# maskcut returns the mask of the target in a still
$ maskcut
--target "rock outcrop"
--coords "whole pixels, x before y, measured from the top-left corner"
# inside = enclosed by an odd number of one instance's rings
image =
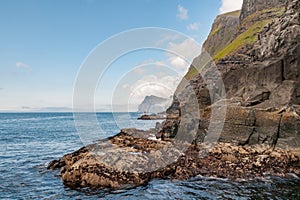
[[[200,174],[210,176],[233,178],[252,178],[269,174],[279,176],[285,176],[292,173],[300,176],[300,51],[300,0],[285,1],[281,0],[264,1],[252,0],[245,0],[240,16],[235,16],[237,12],[226,15],[219,16],[216,20],[211,33],[204,46],[208,49],[195,59],[187,74],[178,87],[174,95],[173,103],[167,110],[167,120],[148,131],[141,131],[134,129],[121,130],[118,135],[85,147],[50,163],[48,169],[54,169],[61,168],[62,179],[66,185],[73,187],[89,187],[96,188],[103,187],[116,188],[140,185],[145,183],[154,178],[186,179]],[[216,41],[223,39],[219,46]],[[226,23],[230,23],[232,27],[226,27]]]
[[[110,188],[112,189],[132,187],[145,184],[152,179],[157,178],[165,178],[181,180],[187,179],[195,176],[199,174],[209,176],[233,178],[253,178],[261,176],[265,174],[281,176],[285,176],[290,173],[296,174],[300,175],[299,162],[300,153],[293,153],[282,150],[271,150],[264,146],[256,146],[255,148],[248,146],[238,146],[225,143],[220,143],[213,148],[203,145],[189,145],[183,154],[179,149],[180,143],[173,142],[155,141],[143,138],[148,135],[133,129],[122,130],[120,134],[92,145],[86,146],[75,152],[64,156],[59,160],[52,161],[48,166],[49,169],[60,169],[61,176],[65,184],[72,188],[82,187],[99,188]]]

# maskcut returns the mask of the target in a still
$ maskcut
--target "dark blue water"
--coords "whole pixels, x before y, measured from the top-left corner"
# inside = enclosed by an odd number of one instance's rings
[[[0,199],[140,199],[254,199],[300,199],[300,180],[297,178],[286,178],[266,177],[265,179],[233,181],[224,179],[219,179],[199,177],[186,181],[153,180],[147,185],[127,190],[110,191],[106,190],[99,191],[92,191],[88,189],[73,190],[65,187],[57,175],[58,171],[47,170],[46,166],[49,161],[56,159],[83,146],[81,139],[83,133],[79,136],[75,127],[72,113],[12,113],[8,114],[0,113]],[[103,138],[118,133],[120,128],[130,127],[134,126],[145,129],[154,126],[155,122],[134,120],[140,115],[137,113],[115,113],[114,115],[110,113],[98,113],[97,117],[103,132],[102,134],[91,133],[91,129],[87,126],[86,135],[91,135],[90,140]]]

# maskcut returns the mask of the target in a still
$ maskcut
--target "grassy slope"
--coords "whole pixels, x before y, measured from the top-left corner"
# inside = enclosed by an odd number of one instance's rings
[[[219,52],[214,55],[214,60],[217,61],[233,53],[245,45],[254,43],[258,40],[257,36],[260,31],[262,31],[263,27],[272,21],[272,19],[265,19],[267,20],[259,21],[257,22],[248,27],[248,29],[244,32],[240,34],[237,38],[230,43],[224,48]],[[267,9],[260,11],[249,16],[245,19],[244,18],[243,23],[248,23],[252,21],[255,17],[266,14],[267,13],[271,13],[275,16],[278,17],[284,13],[285,8],[283,7],[284,8],[279,8]]]
[[[268,19],[268,20],[261,21],[254,24],[249,27],[248,30],[247,30],[241,34],[233,41],[222,50],[214,56],[214,60],[217,61],[234,52],[240,48],[248,44],[252,44],[256,42],[257,40],[257,34],[262,30],[264,26],[272,21],[273,20]]]
[[[253,24],[245,31],[239,35],[238,35],[236,39],[231,42],[224,48],[214,55],[213,58],[216,62],[217,61],[235,52],[239,49],[245,45],[255,43],[258,39],[257,35],[263,28],[266,25],[272,21],[272,19],[265,19],[267,20],[259,21]],[[266,9],[248,16],[247,18],[243,20],[243,23],[248,23],[253,20],[256,16],[262,15],[266,13],[271,13],[275,15],[273,16],[279,16],[283,14],[285,9],[284,7],[282,8]],[[191,67],[187,74],[185,76],[186,79],[189,80],[193,78],[194,76],[198,74],[198,70],[200,70],[201,69],[203,65],[199,66],[198,65],[196,70],[194,67]],[[225,15],[238,16],[240,13],[240,11],[235,11],[233,12],[223,14]],[[214,30],[211,31],[210,36],[215,34],[221,29],[221,25]]]
[[[222,16],[232,16],[236,17],[240,15],[241,11],[240,10],[236,10],[238,11],[235,11],[227,13],[220,15],[220,16],[224,15]],[[222,26],[221,23],[218,27],[212,30],[211,31],[208,37],[208,38],[213,36],[215,34],[221,30]]]

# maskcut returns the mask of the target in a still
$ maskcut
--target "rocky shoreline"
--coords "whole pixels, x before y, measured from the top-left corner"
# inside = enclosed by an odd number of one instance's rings
[[[138,118],[136,119],[139,120],[165,120],[166,118],[166,116],[155,114],[154,114],[146,115],[148,114],[144,114],[142,115]]]
[[[119,134],[106,140],[84,147],[73,153],[65,155],[59,160],[52,161],[48,166],[48,169],[60,169],[60,173],[63,181],[67,186],[74,188],[78,187],[103,188],[108,188],[117,189],[138,186],[146,183],[152,179],[158,178],[184,180],[200,175],[205,176],[235,179],[248,179],[270,175],[286,177],[287,176],[300,176],[300,151],[295,151],[285,150],[278,148],[273,149],[265,145],[233,145],[229,143],[219,143],[214,146],[202,144],[191,144],[183,153],[172,149],[164,150],[167,146],[175,141],[157,141],[139,137],[142,132],[145,137],[147,132],[129,129],[127,134],[125,129]],[[174,155],[174,162],[167,163],[165,159],[169,159]],[[150,165],[157,166],[152,172]]]

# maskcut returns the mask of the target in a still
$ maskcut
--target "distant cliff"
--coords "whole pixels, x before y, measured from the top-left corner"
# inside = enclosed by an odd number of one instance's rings
[[[138,112],[155,113],[164,112],[169,105],[170,107],[171,101],[170,97],[169,99],[155,96],[153,95],[149,96],[146,96],[143,101],[138,107]]]

